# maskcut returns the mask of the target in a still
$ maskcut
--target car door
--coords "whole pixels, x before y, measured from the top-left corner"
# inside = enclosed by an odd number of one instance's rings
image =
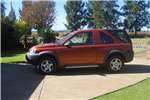
[[[97,56],[97,61],[96,59],[97,63],[100,62],[98,63],[103,64],[106,57],[109,52],[109,51],[113,49],[114,41],[112,37],[108,34],[106,32],[100,31],[98,33],[98,38],[99,38],[97,42],[97,46],[96,50]]]
[[[59,53],[61,61],[60,60],[61,64],[66,65],[78,65],[87,64],[91,64],[96,60],[95,53],[96,55],[95,50],[93,47],[93,42],[94,44],[93,37],[93,33],[91,32],[80,32],[76,34],[63,45],[66,45],[65,49],[61,50],[61,53]]]

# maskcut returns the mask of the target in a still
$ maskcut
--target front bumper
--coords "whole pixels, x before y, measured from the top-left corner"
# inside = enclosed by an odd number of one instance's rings
[[[27,52],[26,57],[27,62],[28,62],[34,65],[37,65],[40,58],[40,55],[38,54],[32,54],[28,53]]]

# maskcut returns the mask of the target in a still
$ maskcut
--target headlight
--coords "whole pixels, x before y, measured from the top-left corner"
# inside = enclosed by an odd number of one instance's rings
[[[31,48],[29,51],[30,54],[35,54],[36,52],[36,48]]]

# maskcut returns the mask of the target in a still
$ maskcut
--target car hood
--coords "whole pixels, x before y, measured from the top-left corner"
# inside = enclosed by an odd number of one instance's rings
[[[55,47],[62,46],[60,44],[54,43],[48,43],[44,44],[40,44],[33,47],[34,48],[38,49],[43,48]]]

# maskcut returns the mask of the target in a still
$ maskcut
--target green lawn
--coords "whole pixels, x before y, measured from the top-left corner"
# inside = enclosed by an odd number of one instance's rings
[[[2,52],[2,56],[0,60],[1,63],[14,62],[25,62],[26,61],[25,58],[26,51],[20,51],[16,50],[18,51],[12,51]]]
[[[132,86],[126,87],[128,88],[121,89],[115,92],[109,93],[102,96],[97,97],[91,100],[150,100],[150,78],[147,79]]]

